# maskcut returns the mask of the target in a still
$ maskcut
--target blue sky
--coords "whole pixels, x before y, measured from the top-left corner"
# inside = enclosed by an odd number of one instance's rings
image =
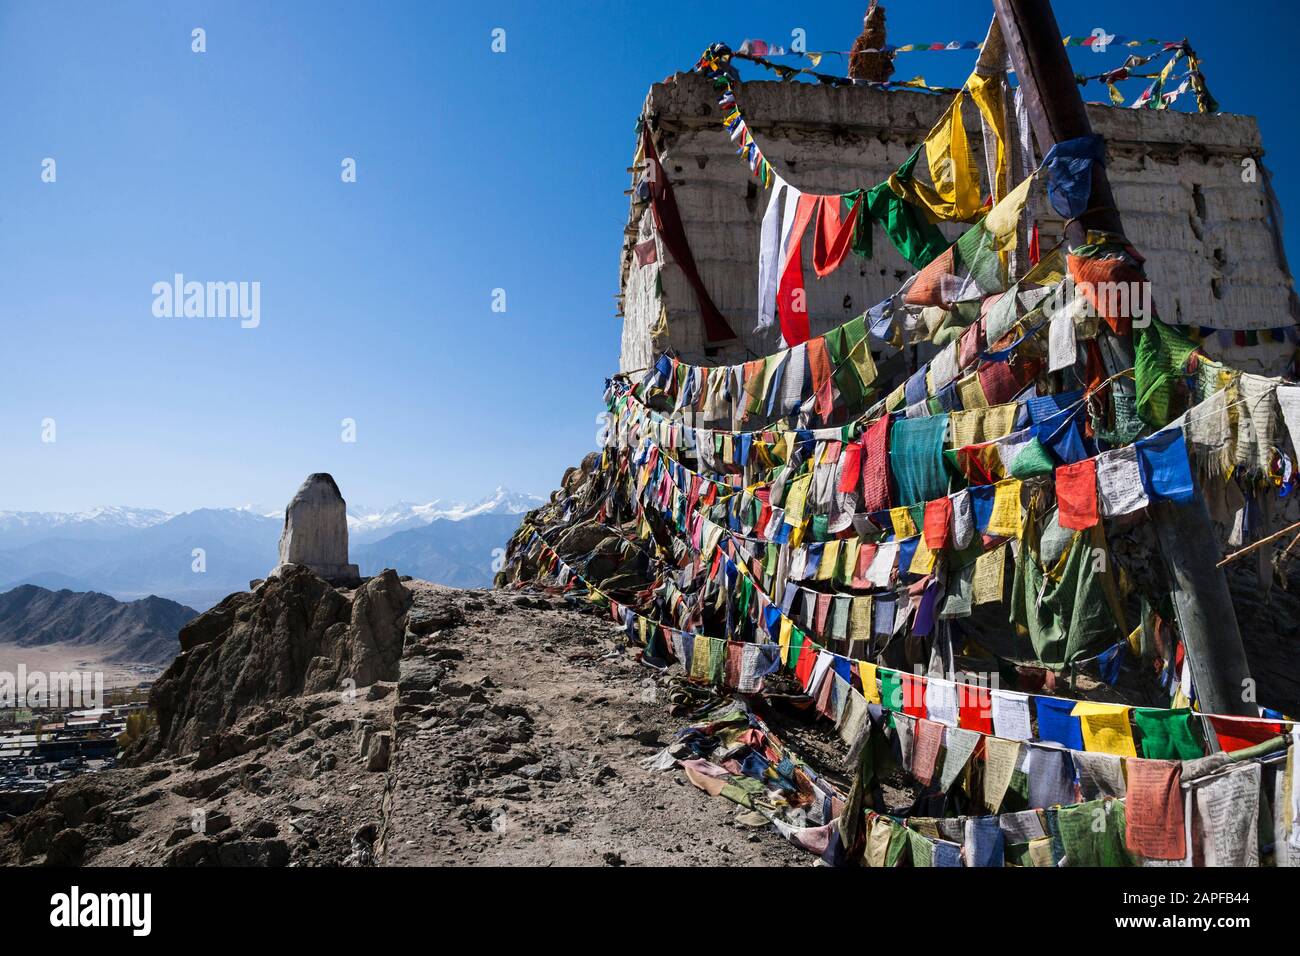
[[[0,312],[6,361],[0,379],[0,510],[77,510],[107,503],[181,509],[256,503],[279,507],[309,471],[330,470],[351,502],[477,498],[499,484],[545,495],[594,443],[604,376],[616,369],[620,327],[614,313],[634,123],[649,84],[692,64],[706,44],[755,36],[781,42],[802,27],[812,49],[847,49],[857,33],[865,3],[539,3],[123,2],[7,2],[0,4]],[[1288,221],[1288,247],[1298,255],[1295,111],[1280,70],[1290,60],[1299,19],[1291,3],[1143,5],[1056,2],[1062,31],[1192,39],[1223,110],[1257,114]],[[194,280],[261,282],[261,323],[154,317],[152,285],[179,272]],[[982,38],[992,7],[970,0],[908,4],[888,4],[892,43]],[[958,84],[973,64],[974,53],[901,54],[898,74]],[[1120,64],[1127,51],[1073,53],[1080,73]],[[344,157],[357,161],[357,183],[339,180]],[[491,52],[491,30],[506,29],[506,53]],[[190,51],[194,27],[206,30],[207,53]],[[44,158],[56,160],[57,182],[40,181]],[[356,442],[340,441],[344,418],[356,420]],[[506,290],[506,313],[490,309],[496,288]],[[44,419],[54,419],[56,442],[41,441]],[[829,57],[822,68],[843,73],[843,62]]]

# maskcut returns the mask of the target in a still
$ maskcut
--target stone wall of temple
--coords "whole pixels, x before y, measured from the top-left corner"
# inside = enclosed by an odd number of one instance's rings
[[[1110,180],[1129,238],[1146,258],[1158,314],[1169,323],[1241,330],[1294,326],[1300,315],[1265,185],[1261,136],[1252,116],[1089,107],[1092,126],[1107,139]],[[696,364],[729,364],[769,353],[782,346],[778,327],[755,332],[759,228],[768,198],[724,131],[712,84],[699,75],[682,74],[651,88],[644,106],[664,168],[669,175],[698,269],[714,301],[739,337],[717,348],[707,345],[692,290],[660,243],[657,263],[639,265],[632,246],[653,236],[648,206],[633,201],[625,234],[621,281],[624,322],[620,366],[626,373],[644,368],[667,347]],[[760,81],[736,85],[738,103],[765,156],[789,182],[809,192],[841,192],[882,182],[921,143],[950,100],[921,92]],[[810,229],[804,256],[813,335],[848,321],[895,290],[912,270],[877,229],[874,258],[867,261],[851,256],[835,274],[819,280],[811,272]],[[1226,346],[1214,339],[1204,343],[1209,354],[1247,370],[1273,372],[1285,364],[1296,347],[1289,342]],[[1036,206],[1043,249],[1058,240],[1063,226],[1040,193]],[[970,108],[966,117],[972,147],[980,153],[978,115]],[[956,236],[961,227],[944,225],[946,234]]]

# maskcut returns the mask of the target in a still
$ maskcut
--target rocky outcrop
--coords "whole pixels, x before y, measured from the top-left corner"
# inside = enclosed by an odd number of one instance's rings
[[[611,512],[627,517],[635,513],[629,502],[617,501],[612,504],[604,500],[609,490],[606,478],[600,473],[600,453],[591,453],[583,459],[581,466],[567,469],[549,503],[525,515],[519,530],[509,544],[503,569],[495,578],[495,587],[519,587],[538,583],[542,553],[529,551],[534,529],[572,567],[604,593],[618,599],[628,601],[652,582],[646,550],[630,542],[628,534],[619,532]],[[603,503],[605,518],[599,521],[594,517]]]
[[[278,699],[329,692],[348,695],[375,682],[397,680],[410,594],[392,569],[375,576],[352,594],[334,588],[306,567],[293,565],[249,594],[234,594],[181,630],[182,652],[155,683],[149,700],[158,724],[129,752],[128,759],[135,764],[160,754],[177,755],[203,750],[200,757],[214,762],[257,742],[222,738],[251,707]]]

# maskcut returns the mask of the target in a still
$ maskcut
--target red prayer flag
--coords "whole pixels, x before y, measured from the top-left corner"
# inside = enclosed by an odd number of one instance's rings
[[[840,481],[837,490],[842,493],[851,493],[856,491],[861,472],[861,462],[864,440],[861,440],[845,444],[843,451],[844,462],[841,471]]]
[[[817,653],[813,647],[810,639],[806,636],[801,646],[799,659],[795,669],[795,676],[806,690],[811,679]]]
[[[925,696],[925,679],[915,675],[900,673],[899,675],[902,686],[903,712],[909,716],[924,718],[926,713]]]
[[[888,476],[888,441],[890,416],[887,414],[868,425],[864,435],[861,467],[863,490],[863,509],[868,512],[884,511],[890,507]]]
[[[959,728],[986,734],[993,734],[993,727],[991,709],[991,695],[988,688],[958,684]]]
[[[821,196],[814,238],[814,269],[817,277],[823,277],[834,271],[840,266],[850,247],[855,225],[863,203],[859,201],[854,204],[846,219],[840,220],[841,195]]]
[[[953,509],[951,499],[945,496],[926,503],[924,515],[924,537],[927,547],[933,551],[942,551],[946,545],[950,530]]]
[[[1152,760],[1131,757],[1126,759],[1128,786],[1126,801],[1126,843],[1129,850],[1145,858],[1157,860],[1179,860],[1185,858],[1184,804],[1181,792],[1181,761]]]
[[[807,343],[806,353],[812,380],[812,385],[815,396],[815,410],[826,420],[833,410],[833,398],[830,357],[826,348],[825,338],[820,336],[814,339],[807,339],[805,327],[805,339]]]
[[[778,285],[777,301],[780,324],[787,346],[795,346],[809,340],[809,323],[802,265],[801,242],[821,196],[803,194],[799,198],[792,227],[789,234],[785,260]]]
[[[1055,472],[1056,490],[1058,505],[1058,522],[1061,527],[1076,530],[1085,530],[1097,524],[1099,520],[1095,458],[1087,458],[1078,462],[1057,468]]]
[[[1210,716],[1209,720],[1214,729],[1222,751],[1229,752],[1243,749],[1269,740],[1281,734],[1283,729],[1280,723],[1245,720],[1228,717]]]

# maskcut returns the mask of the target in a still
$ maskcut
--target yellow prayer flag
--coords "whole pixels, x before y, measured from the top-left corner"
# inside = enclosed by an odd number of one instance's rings
[[[913,179],[905,183],[892,174],[889,180],[890,188],[898,195],[925,208],[931,218],[937,221],[971,221],[982,208],[979,174],[968,143],[961,108],[966,94],[958,92],[947,110],[929,133],[925,142],[926,157],[933,188]]]
[[[859,660],[858,664],[864,697],[870,703],[882,704],[877,681],[877,668],[875,664]]]
[[[845,539],[841,546],[834,578],[835,582],[845,587],[851,586],[852,577],[858,562],[861,545],[861,538]]]
[[[959,448],[991,441],[1004,437],[1011,432],[1018,406],[1015,402],[1000,405],[950,412],[950,425],[952,432],[952,447]]]
[[[938,554],[929,548],[923,535],[918,538],[917,547],[908,570],[910,574],[927,575],[933,572]]]
[[[809,473],[792,480],[785,501],[785,522],[795,528],[802,525],[806,500],[812,477]]]
[[[850,350],[849,359],[855,369],[864,388],[870,385],[876,378],[878,374],[870,348],[869,336],[864,335],[862,339]]]
[[[839,558],[841,539],[833,539],[825,543],[815,575],[814,580],[819,581],[828,581],[832,579]]]
[[[1000,480],[995,486],[993,506],[986,532],[989,536],[1021,537],[1021,480],[1014,478]]]
[[[1015,248],[1017,243],[1017,227],[1036,177],[1029,176],[992,208],[983,221],[984,228],[990,234],[993,248],[1000,252],[1006,252]]]
[[[1050,837],[1044,837],[1029,841],[1028,853],[1031,867],[1056,867],[1052,854],[1052,841]]]
[[[976,409],[988,407],[988,403],[977,375],[973,371],[958,381],[957,388],[964,409]]]
[[[1127,640],[1131,652],[1135,659],[1142,659],[1141,638],[1143,626],[1140,622],[1128,636]]]
[[[986,77],[973,72],[965,84],[973,100],[983,117],[985,125],[994,132],[997,142],[994,181],[991,185],[990,191],[995,203],[1000,202],[1006,194],[1008,186],[1006,112],[1004,97],[1005,72],[1000,72]]]
[[[848,636],[851,646],[860,641],[869,641],[872,635],[872,616],[873,600],[871,595],[853,597],[850,607],[850,614],[848,628]]]
[[[780,657],[782,665],[788,665],[792,630],[792,620],[782,614],[780,621],[778,642],[780,647]]]
[[[898,539],[910,538],[917,535],[918,531],[912,519],[910,509],[906,507],[898,507],[890,509],[890,516],[894,531]]]
[[[1054,286],[1064,279],[1066,266],[1065,259],[1058,247],[1043,255],[1038,264],[1033,267],[1019,282],[1026,286],[1036,285],[1045,286]]]
[[[1071,712],[1071,716],[1079,717],[1086,751],[1112,754],[1121,756],[1136,757],[1136,751],[1129,720],[1129,710],[1128,706],[1093,702],[1078,702]]]
[[[972,585],[972,605],[980,605],[1001,600],[1003,592],[1007,543],[980,555],[976,562]]]

